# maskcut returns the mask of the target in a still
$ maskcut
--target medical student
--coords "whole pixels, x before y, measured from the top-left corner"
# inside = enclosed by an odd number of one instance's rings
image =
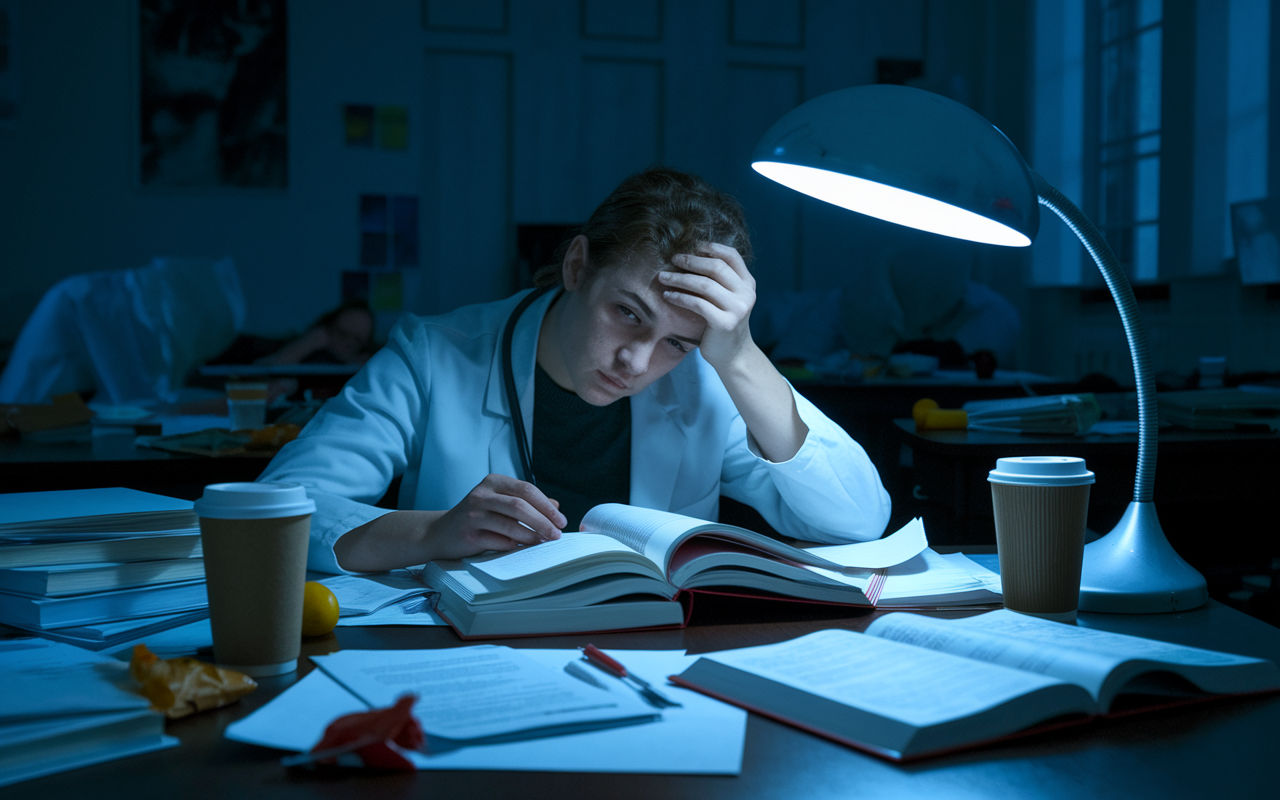
[[[274,459],[259,480],[301,483],[316,502],[308,567],[324,572],[379,571],[555,540],[597,502],[621,502],[715,520],[721,494],[753,506],[780,533],[800,539],[833,543],[878,538],[889,519],[889,498],[863,449],[791,387],[751,339],[748,321],[756,296],[745,219],[737,202],[692,175],[656,167],[625,179],[535,280],[541,289],[431,317],[406,316],[367,364]],[[374,507],[396,475],[402,477],[396,511]]]

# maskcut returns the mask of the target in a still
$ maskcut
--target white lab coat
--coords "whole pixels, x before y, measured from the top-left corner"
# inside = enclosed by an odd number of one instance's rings
[[[490,473],[519,476],[519,460],[502,377],[501,330],[521,295],[501,301],[470,306],[436,317],[407,316],[394,328],[387,343],[273,460],[259,480],[300,482],[318,505],[311,525],[310,569],[339,574],[332,544],[346,532],[388,512],[374,506],[395,475],[403,475],[397,505],[401,509],[450,509]],[[807,540],[835,543],[880,537],[889,518],[890,502],[875,469],[860,446],[798,393],[794,397],[809,432],[801,450],[787,462],[773,463],[761,458],[725,388],[712,367],[695,351],[669,373],[632,398],[630,504],[715,520],[721,494],[751,505],[780,533]],[[512,359],[524,420],[532,431],[536,342],[541,321],[555,293],[549,293],[527,308],[515,328]]]

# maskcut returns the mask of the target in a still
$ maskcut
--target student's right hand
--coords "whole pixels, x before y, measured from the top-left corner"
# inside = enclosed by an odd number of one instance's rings
[[[500,474],[489,474],[460,502],[431,523],[428,535],[435,553],[433,559],[458,559],[488,551],[509,551],[520,545],[531,545],[559,538],[567,520],[559,511],[557,502],[549,498],[533,484]]]
[[[335,559],[343,569],[360,572],[377,572],[413,566],[440,559],[459,559],[492,550],[505,551],[558,538],[567,520],[558,510],[558,504],[530,483],[502,475],[490,474],[453,508],[446,510],[405,510],[388,513],[343,534],[334,545]]]

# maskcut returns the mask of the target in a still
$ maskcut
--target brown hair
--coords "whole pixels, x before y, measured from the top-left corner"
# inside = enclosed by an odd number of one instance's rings
[[[661,264],[669,264],[674,255],[695,252],[700,243],[714,242],[734,247],[749,267],[752,259],[751,245],[744,214],[740,205],[732,196],[717,190],[698,177],[665,167],[654,167],[628,177],[600,204],[577,234],[586,235],[588,242],[587,279],[603,268],[626,261],[633,253],[655,257]],[[549,263],[539,268],[534,279],[536,287],[560,286],[564,259],[574,236],[570,236],[558,246]]]

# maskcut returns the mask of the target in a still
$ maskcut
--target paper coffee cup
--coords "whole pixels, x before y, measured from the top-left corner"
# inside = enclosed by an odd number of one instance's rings
[[[998,459],[996,468],[989,473],[992,495],[1004,604],[1010,610],[1070,623],[1076,619],[1090,485],[1096,480],[1082,458],[1055,456],[1028,456]]]
[[[311,515],[316,507],[299,484],[261,482],[206,485],[202,498],[194,504],[200,523],[215,661],[222,666],[256,677],[283,674],[296,670],[301,646],[302,608]]]

